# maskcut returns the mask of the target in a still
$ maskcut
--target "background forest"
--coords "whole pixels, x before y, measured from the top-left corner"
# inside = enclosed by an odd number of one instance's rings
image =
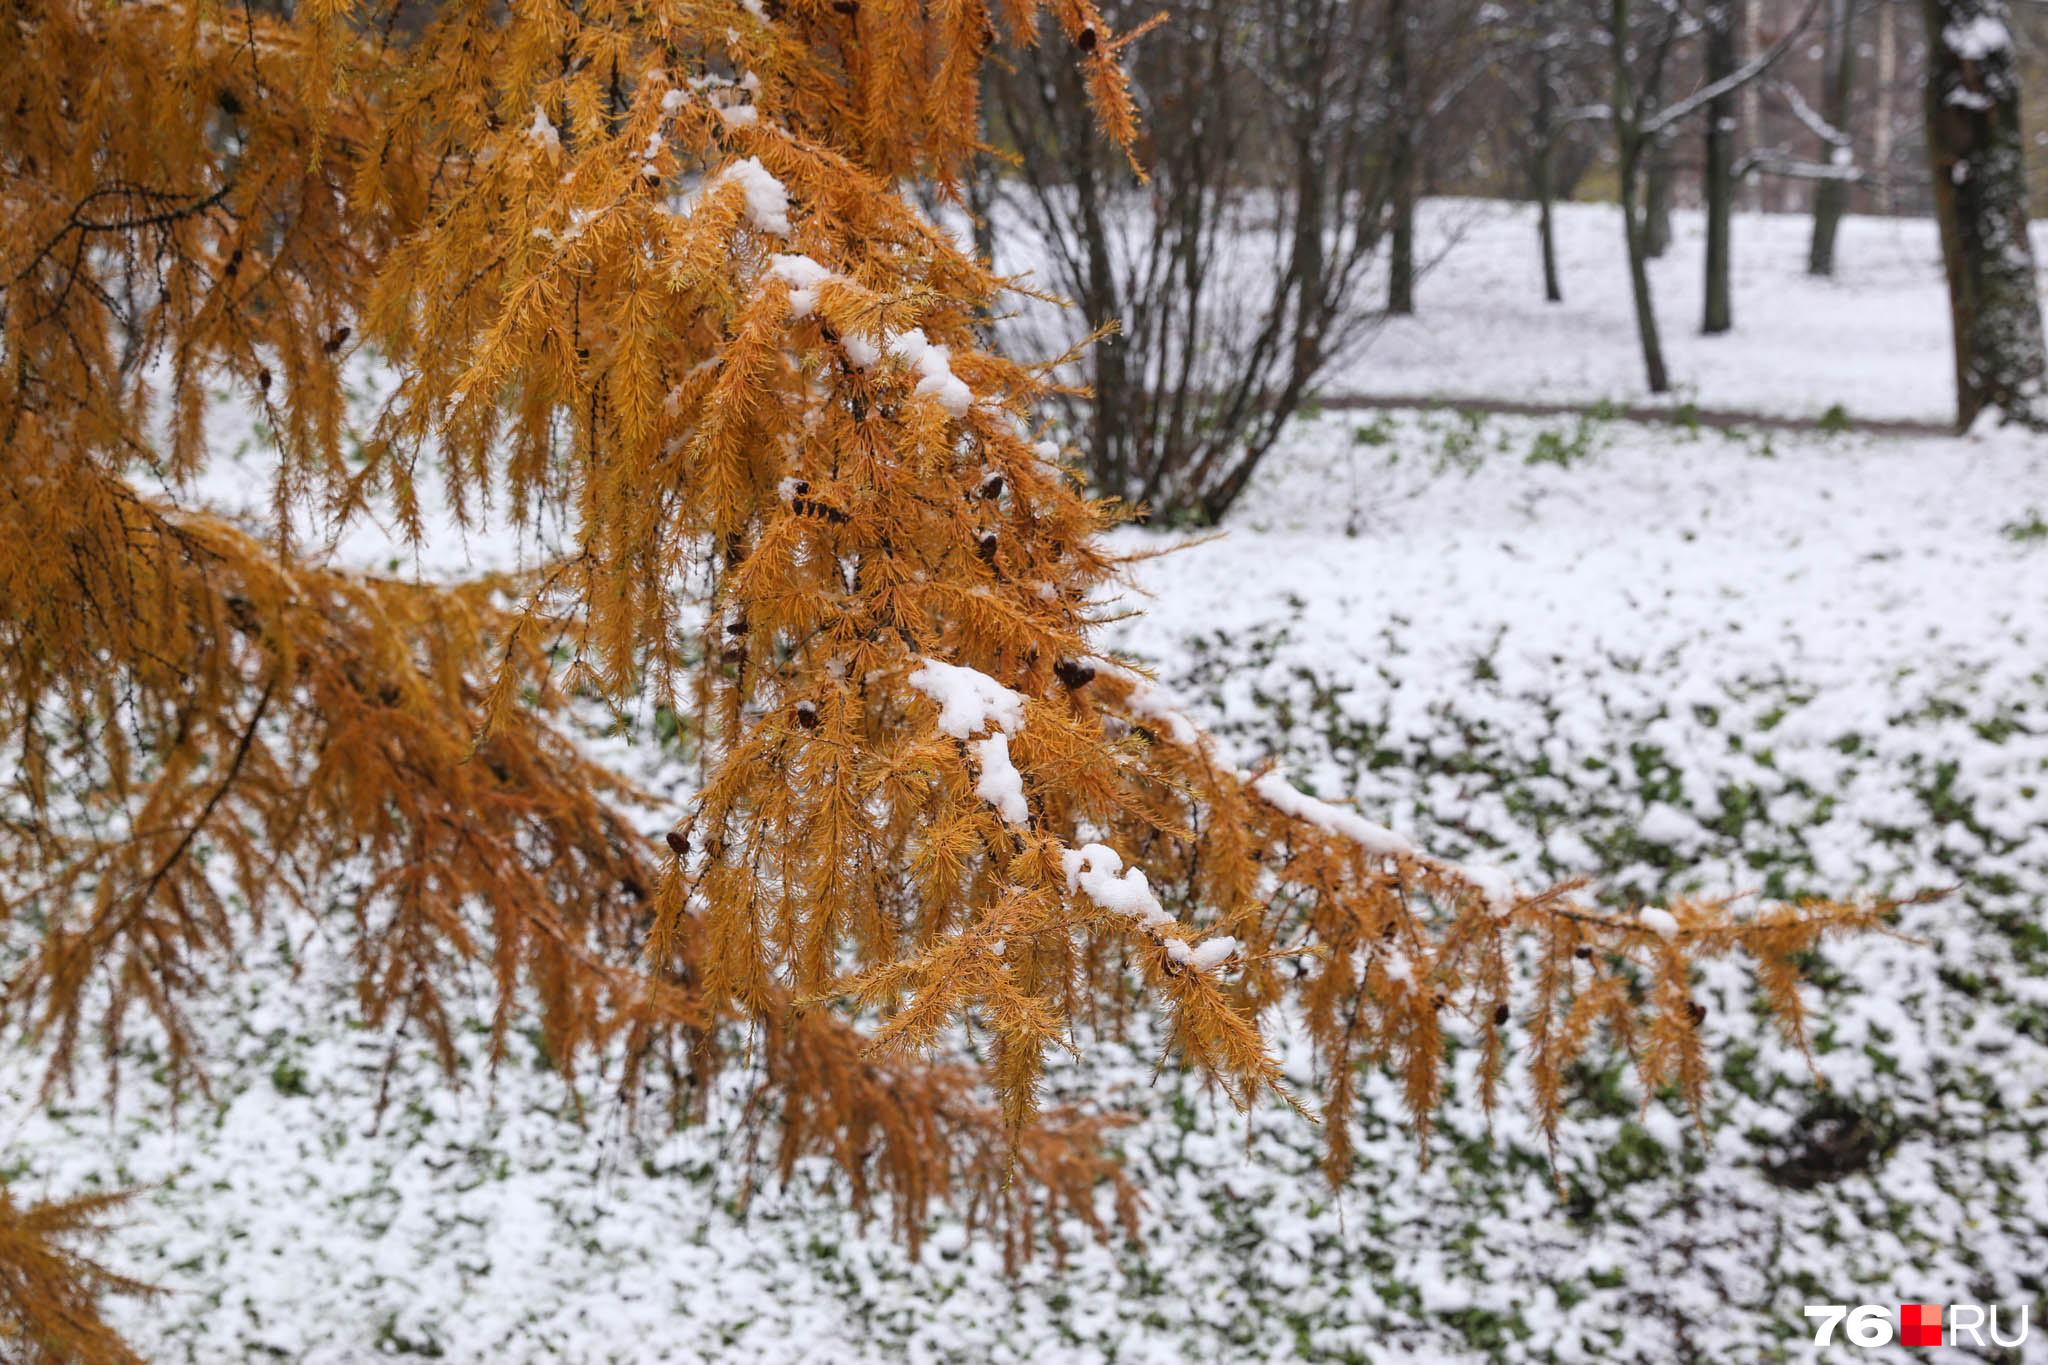
[[[1804,1304],[1983,1302],[2035,1322],[2025,1346],[1954,1347],[1960,1358],[2031,1360],[2048,1306],[2048,377],[2031,212],[2048,192],[2048,15],[1987,0],[1192,0],[1165,13],[1123,0],[611,0],[223,6],[21,2],[0,45],[0,433],[0,1097],[0,1357],[8,1360],[1643,1361],[1823,1358]]]

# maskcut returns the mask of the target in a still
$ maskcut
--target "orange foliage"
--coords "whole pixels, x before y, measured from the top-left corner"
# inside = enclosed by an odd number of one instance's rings
[[[1439,1100],[1444,1012],[1472,1019],[1497,1080],[1518,942],[1533,943],[1538,1004],[1527,1020],[1541,1122],[1556,1125],[1562,1069],[1604,1030],[1697,1106],[1705,1076],[1688,973],[1704,953],[1758,954],[1771,1001],[1797,1027],[1795,957],[1824,933],[1878,924],[1883,907],[1676,905],[1671,933],[1445,863],[1227,760],[1148,683],[1097,654],[1098,592],[1118,571],[1096,534],[1119,510],[1088,499],[1028,426],[1049,374],[984,350],[974,326],[1005,286],[897,190],[911,177],[953,187],[976,144],[976,72],[995,40],[1029,41],[1046,9],[1084,68],[1106,136],[1128,147],[1134,127],[1111,36],[1089,0],[869,0],[307,3],[293,20],[177,0],[107,6],[24,0],[0,49],[0,203],[11,228],[0,248],[0,731],[14,761],[0,846],[10,917],[46,926],[5,998],[54,1034],[59,1077],[91,1022],[110,1056],[134,1011],[155,1019],[181,1071],[194,1067],[182,1007],[280,902],[355,919],[367,1017],[419,1026],[455,1059],[442,992],[465,962],[496,973],[499,1040],[528,988],[562,1068],[616,1043],[638,1069],[679,1043],[699,1073],[720,1063],[722,1025],[751,1021],[783,1126],[777,1162],[829,1155],[863,1202],[879,1187],[913,1240],[930,1199],[960,1197],[1023,1249],[1042,1208],[1094,1224],[1104,1119],[1038,1107],[1043,1058],[1089,1021],[1123,1018],[1135,973],[1184,1057],[1246,1104],[1281,1085],[1260,1013],[1293,1001],[1321,1052],[1325,1109],[1348,1110],[1358,1064],[1396,1066],[1418,1129]],[[434,482],[462,525],[548,526],[562,552],[527,574],[426,587],[323,567],[285,527],[379,515],[420,540]],[[635,794],[577,750],[563,709],[573,696],[674,704],[704,748],[706,780],[664,854],[617,813]],[[225,385],[258,409],[278,443],[272,524],[250,530],[182,503],[205,464],[208,389]],[[360,425],[345,410],[342,373],[364,346],[396,387]],[[916,1060],[967,1026],[990,1040],[985,1067]],[[1330,1174],[1346,1170],[1348,1124],[1328,1123]]]

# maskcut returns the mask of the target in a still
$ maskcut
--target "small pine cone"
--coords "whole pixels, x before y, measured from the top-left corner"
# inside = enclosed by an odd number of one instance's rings
[[[727,634],[734,637],[744,636],[748,632],[749,624],[746,617],[743,615],[735,618],[726,625],[725,629]]]
[[[1590,960],[1593,955],[1593,950],[1590,946],[1584,945],[1580,945],[1575,951],[1574,956],[1581,961]]]
[[[1005,487],[1003,475],[999,472],[991,471],[980,485],[978,492],[983,499],[995,500],[1001,497]]]
[[[807,480],[801,479],[791,479],[786,487],[794,497],[802,497],[808,494],[810,487]]]
[[[1076,44],[1082,53],[1088,53],[1094,51],[1098,43],[1098,36],[1095,30],[1091,27],[1083,30],[1076,40]]]
[[[330,356],[336,353],[346,342],[351,334],[352,330],[349,326],[343,326],[336,329],[323,345],[324,352]]]
[[[1690,1007],[1692,1021],[1696,1027],[1705,1020],[1709,1012],[1708,1006],[1699,1002],[1691,1002]]]
[[[677,857],[685,857],[689,854],[691,845],[688,836],[679,830],[673,829],[666,834],[666,841],[669,847]]]
[[[1503,1003],[1496,1006],[1493,1015],[1493,1022],[1496,1028],[1506,1025],[1510,1017],[1510,1010],[1507,1004]]]
[[[999,538],[996,532],[992,530],[980,532],[977,538],[977,544],[980,555],[984,560],[993,561],[999,542]]]
[[[818,726],[820,720],[817,705],[808,699],[797,702],[795,709],[795,718],[800,727],[807,730],[814,729]]]
[[[261,367],[257,373],[258,388],[266,393],[272,381],[272,375],[268,367]]]
[[[1070,658],[1062,658],[1056,664],[1054,670],[1056,678],[1070,690],[1078,690],[1089,684],[1097,674],[1093,665],[1087,661]]]

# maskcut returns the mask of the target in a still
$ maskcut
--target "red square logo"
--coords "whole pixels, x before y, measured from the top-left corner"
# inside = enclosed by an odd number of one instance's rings
[[[1907,1346],[1938,1346],[1942,1344],[1942,1305],[1928,1304],[1906,1304],[1899,1307],[1901,1327],[1901,1344]]]

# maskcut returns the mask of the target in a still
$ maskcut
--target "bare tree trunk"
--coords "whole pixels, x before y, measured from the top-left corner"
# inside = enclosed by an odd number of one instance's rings
[[[1649,153],[1646,181],[1644,236],[1645,254],[1651,258],[1662,258],[1671,243],[1671,204],[1675,175],[1670,144],[1668,138],[1658,137],[1653,142]]]
[[[1744,146],[1754,148],[1762,145],[1763,139],[1760,93],[1757,83],[1751,82],[1743,87],[1740,95],[1741,139]],[[1740,0],[1741,8],[1740,51],[1750,53],[1758,52],[1760,44],[1760,0]],[[1763,209],[1761,183],[1752,175],[1745,184],[1744,205],[1751,213]]]
[[[1134,479],[1130,465],[1132,420],[1139,395],[1133,392],[1125,361],[1128,352],[1121,332],[1113,332],[1096,342],[1093,379],[1095,418],[1090,431],[1090,464],[1097,483],[1107,493],[1129,497]],[[1108,228],[1101,211],[1094,166],[1085,164],[1077,191],[1081,209],[1081,236],[1086,255],[1086,296],[1081,302],[1090,317],[1117,318],[1121,313]]]
[[[1895,7],[1891,0],[1878,0],[1876,11],[1877,32],[1876,77],[1872,162],[1875,174],[1872,184],[1874,209],[1878,214],[1888,215],[1895,211],[1891,175],[1895,138],[1894,120],[1896,116],[1894,105],[1897,71]]]
[[[1556,255],[1553,203],[1555,195],[1555,118],[1554,59],[1546,45],[1539,72],[1534,134],[1535,148],[1535,186],[1538,203],[1538,226],[1546,301],[1555,303],[1563,300]]]
[[[1730,91],[1718,96],[1707,105],[1703,181],[1706,226],[1703,334],[1723,334],[1732,328],[1731,247],[1734,142],[1737,126],[1737,95]],[[1733,76],[1739,64],[1737,17],[1732,0],[1719,0],[1707,10],[1706,79],[1709,84]]]
[[[1638,114],[1629,67],[1630,0],[1610,0],[1610,46],[1613,71],[1613,122],[1616,132],[1620,179],[1620,197],[1633,302],[1649,392],[1658,395],[1669,391],[1669,382],[1661,347],[1649,282],[1644,224],[1640,206],[1641,172],[1647,140],[1637,126]]]
[[[1933,190],[1951,302],[1959,429],[1966,429],[1987,406],[2031,427],[2048,430],[2048,407],[2041,395],[2048,362],[2032,253],[2028,237],[2018,68],[2004,0],[1921,0],[1929,53],[1924,96]]]
[[[1404,316],[1414,314],[1414,226],[1418,153],[1413,84],[1409,48],[1407,0],[1393,0],[1390,13],[1389,92],[1395,129],[1395,158],[1391,202],[1392,217],[1389,250],[1389,279],[1387,312]]]
[[[1847,134],[1851,122],[1856,50],[1854,23],[1855,0],[1829,0],[1822,116],[1835,129]],[[1816,277],[1833,275],[1836,237],[1849,200],[1850,181],[1830,178],[1819,180],[1815,192],[1808,272]],[[1854,153],[1848,146],[1830,146],[1829,164],[1843,167]]]

